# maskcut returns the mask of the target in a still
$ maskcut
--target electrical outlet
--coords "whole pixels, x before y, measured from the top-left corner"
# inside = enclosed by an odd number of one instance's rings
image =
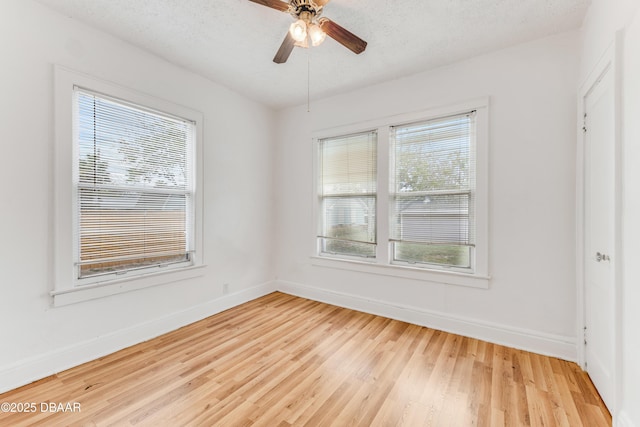
[[[228,283],[224,283],[222,287],[222,293],[224,294],[228,294],[229,290],[229,285]]]

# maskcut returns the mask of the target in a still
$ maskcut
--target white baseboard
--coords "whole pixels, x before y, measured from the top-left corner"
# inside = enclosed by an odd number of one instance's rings
[[[236,306],[268,294],[276,290],[274,282],[267,282],[260,285],[227,295],[221,297],[175,313],[102,336],[21,361],[8,366],[0,367],[0,394],[73,367],[107,355],[136,344],[146,341]]]
[[[276,290],[289,294],[373,314],[407,322],[494,343],[575,362],[577,357],[577,347],[576,338],[543,333],[536,331],[518,328],[507,325],[492,323],[439,312],[426,310],[410,306],[394,305],[381,301],[344,293],[335,292],[286,281],[275,281]]]
[[[613,424],[617,427],[637,427],[636,425],[631,419],[626,411],[622,410],[615,419],[615,424]]]

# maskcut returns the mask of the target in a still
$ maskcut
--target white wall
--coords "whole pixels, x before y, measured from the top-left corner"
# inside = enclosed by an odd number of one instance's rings
[[[277,264],[278,286],[288,291],[350,306],[570,359],[575,359],[575,209],[575,143],[576,93],[579,58],[579,35],[571,32],[529,43],[434,70],[312,103],[310,114],[304,105],[279,112],[276,167]],[[313,266],[310,261],[313,234],[312,217],[311,134],[315,131],[428,108],[443,106],[483,96],[491,96],[490,117],[490,289],[476,289]]]
[[[640,257],[640,173],[638,166],[640,162],[640,123],[637,119],[640,115],[640,41],[640,13],[638,9],[640,3],[636,0],[593,0],[583,25],[582,56],[580,75],[584,79],[592,70],[606,49],[614,40],[616,31],[623,30],[622,87],[623,91],[622,121],[623,167],[623,247],[622,312],[622,365],[620,390],[622,398],[618,401],[614,420],[617,425],[624,427],[640,427],[640,364],[640,341],[638,337],[638,328],[640,324],[640,286],[640,274],[637,268],[637,261]]]
[[[110,36],[92,29],[29,0],[3,0],[0,4],[0,192],[0,325],[0,392],[78,363],[147,339],[268,291],[274,275],[272,251],[272,144],[274,133],[274,113],[265,107]],[[204,115],[204,234],[205,261],[208,265],[203,277],[185,282],[165,285],[53,309],[49,293],[52,289],[52,264],[53,146],[53,64],[57,64],[201,111]],[[230,295],[222,297],[222,283],[229,283]]]

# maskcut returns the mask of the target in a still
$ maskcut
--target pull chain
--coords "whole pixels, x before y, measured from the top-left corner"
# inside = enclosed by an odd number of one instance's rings
[[[307,59],[308,57],[307,66],[307,94],[307,111],[309,114],[310,110],[310,54],[311,48],[307,48]]]

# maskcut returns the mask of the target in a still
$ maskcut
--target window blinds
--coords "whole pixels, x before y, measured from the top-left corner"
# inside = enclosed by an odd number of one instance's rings
[[[416,263],[428,263],[466,267],[470,266],[470,251],[474,244],[474,211],[475,165],[474,146],[475,113],[470,113],[391,128],[392,156],[392,169],[390,239],[393,245],[395,260]]]
[[[342,137],[324,139],[319,141],[319,167],[318,188],[320,212],[319,235],[320,252],[353,256],[375,257],[376,241],[377,142],[377,132],[366,132]]]
[[[74,88],[75,106],[76,171],[75,175],[76,191],[76,264],[80,278],[189,261],[193,250],[193,202],[194,188],[192,156],[196,127],[190,122],[79,88]]]

